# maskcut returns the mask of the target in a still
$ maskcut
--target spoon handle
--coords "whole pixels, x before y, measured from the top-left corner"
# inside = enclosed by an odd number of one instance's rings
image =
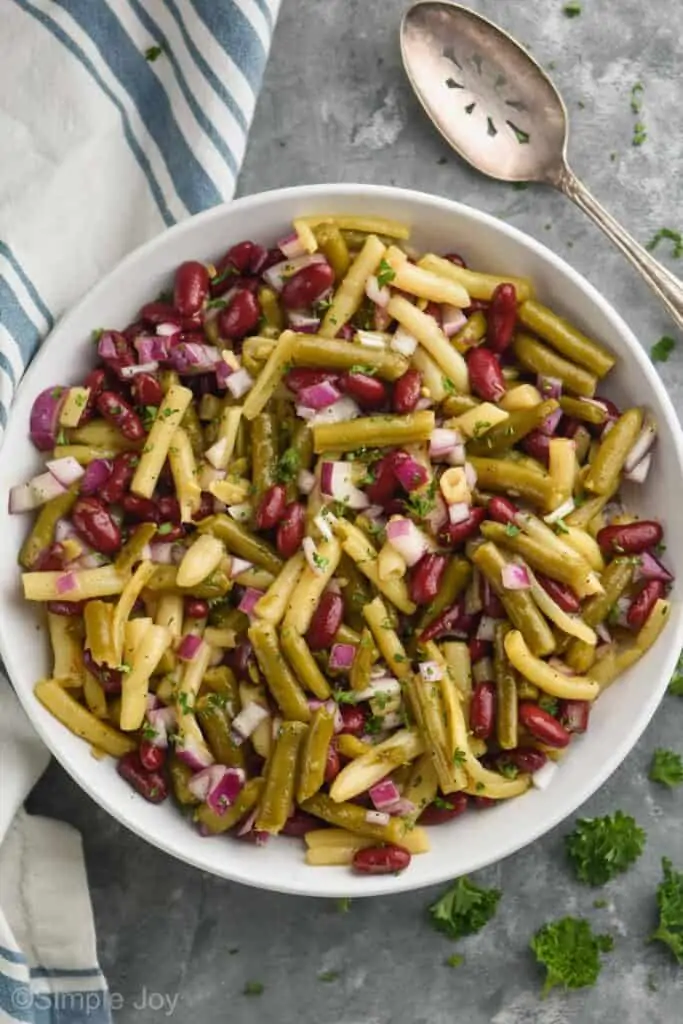
[[[683,332],[683,283],[672,274],[648,253],[597,200],[567,166],[563,173],[556,182],[556,186],[594,221],[624,254],[665,305],[679,329]]]

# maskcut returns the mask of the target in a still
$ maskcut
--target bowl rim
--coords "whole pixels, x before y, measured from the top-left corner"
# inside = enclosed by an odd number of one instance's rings
[[[458,201],[408,188],[357,183],[326,183],[270,189],[221,204],[181,221],[136,248],[113,267],[81,297],[54,326],[24,374],[16,392],[8,424],[12,422],[15,401],[39,376],[53,337],[68,333],[71,323],[79,319],[81,306],[94,301],[109,289],[111,279],[167,245],[169,241],[194,230],[197,226],[224,217],[234,210],[241,213],[270,201],[316,202],[328,195],[332,198],[376,196],[378,200],[403,201],[443,211],[444,215],[458,214],[475,223],[482,223],[538,256],[556,272],[570,280],[615,328],[651,387],[674,440],[679,471],[683,477],[683,432],[671,399],[653,365],[625,320],[591,282],[542,242],[493,215]],[[452,872],[437,869],[431,877],[412,880],[410,871],[398,876],[365,876],[363,888],[340,884],[334,878],[324,892],[311,892],[306,885],[285,876],[256,878],[234,868],[227,856],[224,870],[219,870],[191,853],[165,844],[163,837],[131,820],[125,802],[107,792],[98,792],[93,782],[61,751],[52,731],[32,713],[37,702],[31,690],[19,685],[13,687],[34,729],[59,763],[89,797],[133,833],[164,852],[196,868],[245,885],[286,894],[329,898],[346,897],[353,888],[353,898],[407,892],[452,880]],[[572,814],[603,785],[633,749],[660,704],[683,643],[683,610],[674,606],[668,628],[671,646],[666,671],[644,701],[637,716],[587,783],[575,791],[568,803],[558,802],[559,809],[545,816],[542,822],[527,829],[522,837],[511,831],[490,855],[482,857],[472,872],[502,861],[547,833]],[[20,675],[19,662],[0,615],[0,651],[11,680]],[[0,460],[5,461],[7,448],[2,445]]]

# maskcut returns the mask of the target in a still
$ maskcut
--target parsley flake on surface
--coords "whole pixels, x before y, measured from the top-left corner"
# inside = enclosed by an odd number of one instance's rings
[[[609,952],[613,947],[612,936],[594,934],[587,920],[568,916],[548,923],[538,930],[529,944],[539,963],[546,968],[547,973],[542,992],[544,997],[556,986],[562,986],[566,989],[577,989],[594,985],[602,968],[600,953]]]
[[[636,82],[631,89],[631,109],[634,114],[640,113],[642,106],[642,96],[644,88],[641,82]]]
[[[675,696],[683,697],[683,653],[679,658],[677,665],[668,687],[668,692]]]
[[[654,753],[649,771],[649,780],[674,788],[683,782],[683,760],[679,754],[673,751],[662,748],[657,748]]]
[[[566,17],[570,18],[574,18],[578,16],[582,13],[582,5],[576,0],[570,0],[570,2],[565,4],[563,11]]]
[[[464,765],[466,760],[466,753],[462,749],[456,748],[453,755],[453,762],[456,767]]]
[[[338,980],[341,974],[338,971],[330,970],[329,971],[325,971],[318,974],[318,980],[322,982],[332,983]]]
[[[264,984],[258,981],[247,981],[244,986],[243,994],[247,996],[260,996],[264,990]]]
[[[466,875],[455,881],[453,885],[434,903],[428,908],[432,923],[436,929],[443,932],[453,939],[458,939],[464,936],[478,932],[494,915],[502,893],[495,889],[484,889],[471,882]]]
[[[145,59],[149,62],[154,62],[161,56],[163,52],[163,48],[159,45],[155,45],[150,47],[146,49],[144,53]]]
[[[666,227],[659,229],[646,245],[646,249],[651,252],[655,250],[661,241],[665,240],[673,242],[672,255],[675,258],[680,258],[683,254],[683,235],[679,232]]]
[[[337,910],[340,913],[347,913],[350,909],[351,903],[351,899],[348,897],[341,897],[343,898],[338,898],[336,902]]]
[[[675,869],[669,859],[663,857],[662,864],[664,878],[657,888],[656,899],[659,912],[659,925],[650,937],[650,941],[658,941],[667,945],[679,963],[683,964],[683,874]]]
[[[664,335],[656,343],[651,346],[650,353],[652,363],[662,362],[666,362],[676,345],[676,341],[672,337]]]
[[[457,954],[453,954],[444,960],[444,964],[447,966],[453,968],[460,966],[464,961],[464,956]]]
[[[602,885],[617,875],[627,870],[641,855],[646,841],[646,833],[637,824],[634,818],[617,809],[613,816],[589,819],[579,819],[574,830],[566,838],[566,849],[579,880],[591,885]]]
[[[632,145],[638,147],[642,145],[647,138],[647,132],[644,123],[641,121],[637,121],[634,126],[633,130]]]

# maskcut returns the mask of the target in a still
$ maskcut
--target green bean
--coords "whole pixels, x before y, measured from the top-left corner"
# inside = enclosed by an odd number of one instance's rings
[[[594,628],[606,620],[611,610],[630,584],[634,573],[634,565],[629,559],[619,557],[612,560],[606,567],[601,577],[604,593],[593,595],[582,607],[582,617],[586,624]],[[566,658],[567,662],[575,671],[587,672],[595,660],[595,647],[575,638],[569,646]]]
[[[188,406],[180,424],[187,434],[194,454],[196,458],[200,458],[203,454],[204,450],[204,439],[202,426],[200,422],[195,403],[191,402]]]
[[[188,784],[194,773],[191,768],[178,759],[175,755],[168,760],[168,768],[173,795],[178,803],[185,806],[200,804],[199,800],[190,790]]]
[[[303,741],[308,731],[308,727],[299,721],[286,721],[281,724],[267,763],[265,786],[259,804],[255,825],[256,830],[277,834],[282,830],[291,812],[298,772],[299,752]]]
[[[567,360],[530,335],[518,333],[513,344],[513,351],[519,362],[528,370],[539,375],[559,378],[567,389],[583,397],[593,397],[597,386],[597,378],[586,370]]]
[[[641,430],[643,417],[640,408],[631,408],[621,415],[601,442],[596,455],[592,462],[585,480],[586,489],[603,496],[609,494],[616,490],[624,463]]]
[[[19,556],[19,563],[26,569],[31,569],[38,559],[54,541],[54,534],[57,521],[69,515],[79,493],[79,485],[75,484],[64,493],[59,495],[43,505],[33,526],[21,549]]]
[[[156,533],[156,525],[152,523],[143,523],[136,527],[125,544],[119,552],[115,560],[115,568],[123,574],[132,570],[134,565],[141,560],[145,549]]]
[[[379,842],[400,844],[405,834],[407,825],[399,818],[393,818],[386,826],[369,823],[366,819],[366,808],[349,802],[336,802],[325,794],[319,793],[302,803],[301,809],[335,826],[343,828],[360,835],[375,839]]]
[[[288,666],[281,652],[275,627],[264,621],[257,621],[252,624],[248,632],[259,665],[270,690],[284,717],[288,719],[304,722],[310,721],[311,713],[304,693]]]
[[[499,455],[511,448],[532,431],[536,429],[546,418],[558,408],[558,402],[553,399],[548,399],[535,406],[510,412],[506,419],[495,425],[479,438],[468,441],[468,451],[471,455],[494,457]]]
[[[572,512],[566,516],[565,521],[567,525],[577,527],[586,530],[593,519],[600,514],[609,499],[609,495],[588,498]]]
[[[253,534],[242,525],[233,520],[223,512],[203,520],[197,528],[200,533],[208,532],[222,540],[230,553],[260,566],[273,574],[277,574],[282,566],[282,562],[269,543]]]
[[[301,761],[297,792],[297,801],[301,803],[319,791],[324,783],[325,773],[328,751],[334,732],[334,715],[324,704],[315,710],[301,750]]]
[[[338,424],[318,424],[313,427],[314,449],[317,454],[333,449],[338,452],[351,451],[364,446],[382,447],[387,446],[400,446],[428,441],[435,427],[434,413],[429,409],[404,415],[376,415]]]
[[[258,299],[263,319],[265,323],[260,329],[260,333],[267,337],[278,338],[285,326],[285,322],[283,313],[277,293],[272,289],[266,286],[261,286],[258,291]]]
[[[254,490],[254,502],[256,507],[267,489],[276,482],[276,477],[278,454],[277,434],[278,430],[277,422],[273,414],[264,412],[255,416],[251,423],[251,438],[252,482]]]
[[[247,780],[245,784],[233,803],[221,813],[216,812],[204,802],[196,809],[194,816],[196,821],[210,834],[219,834],[229,830],[236,825],[252,811],[259,801],[265,785],[265,779],[261,777],[255,777]]]
[[[592,440],[591,436],[587,428],[582,425],[578,425],[573,437],[575,448],[577,461],[580,467],[584,463],[588,455],[591,446]]]
[[[555,349],[574,363],[583,367],[601,379],[614,367],[615,358],[603,347],[585,336],[568,322],[534,300],[529,299],[518,308],[518,318],[520,322],[544,339]]]
[[[351,263],[348,246],[343,234],[335,224],[321,224],[313,230],[320,250],[334,271],[335,281],[341,281],[345,276]]]
[[[477,484],[480,490],[489,490],[522,497],[541,509],[552,507],[553,495],[553,482],[547,473],[542,475],[517,461],[506,461],[499,459],[480,458],[473,456],[469,460],[477,474]]]
[[[531,537],[522,532],[512,535],[502,524],[484,521],[481,526],[481,533],[489,540],[520,555],[536,569],[549,576],[572,587],[581,596],[585,596],[587,579],[591,572],[590,567],[577,552],[573,558],[551,547],[540,538]]]
[[[405,358],[388,349],[373,349],[353,343],[311,335],[297,334],[291,352],[291,361],[294,366],[309,366],[317,368],[348,370],[355,366],[363,365],[376,373],[378,377],[391,381],[396,380],[408,370],[408,363]]]
[[[342,589],[342,597],[344,604],[344,619],[353,629],[359,632],[363,630],[364,624],[362,609],[372,598],[371,591],[366,579],[357,567],[355,562],[347,554],[343,554],[338,572],[340,577],[348,581]]]
[[[222,597],[229,592],[232,586],[232,582],[227,574],[220,569],[216,569],[211,575],[197,585],[186,588],[178,587],[176,583],[177,571],[177,566],[160,564],[156,566],[152,575],[145,586],[146,591],[156,594],[162,592],[168,592],[206,599],[213,599]]]
[[[299,423],[294,429],[288,446],[283,452],[278,464],[281,478],[286,478],[287,498],[290,502],[296,500],[299,496],[297,481],[298,473],[302,470],[310,470],[313,462],[313,437],[310,427],[305,423]]]
[[[349,249],[356,251],[361,249],[365,243],[370,232],[365,232],[354,229],[341,229],[341,234]],[[397,240],[393,237],[373,232],[372,233],[386,246],[395,245]]]
[[[230,710],[230,715],[234,716],[235,712],[239,705],[239,691],[237,681],[233,672],[228,666],[210,667],[204,674],[200,693],[201,697],[207,693],[218,695]]]
[[[481,401],[474,396],[470,395],[453,395],[446,398],[443,404],[443,411],[446,416],[456,417],[470,411],[480,405]]]
[[[569,396],[561,396],[559,400],[560,406],[565,414],[579,420],[595,425],[600,425],[604,423],[607,417],[606,410],[600,405],[578,398],[573,398]]]
[[[451,342],[457,350],[463,354],[479,342],[485,337],[487,330],[487,320],[485,314],[481,311],[476,311],[467,320],[463,327],[451,338]]]
[[[228,766],[244,768],[245,761],[243,748],[235,742],[231,734],[231,723],[225,705],[225,700],[221,698],[219,694],[211,693],[200,697],[196,702],[195,709],[198,722],[217,763]]]
[[[511,591],[502,586],[501,571],[507,563],[505,555],[492,542],[487,542],[477,548],[472,557],[475,563],[488,579],[502,602],[508,617],[515,627],[521,632],[529,647],[536,656],[540,657],[550,654],[555,648],[555,641],[549,626],[527,591]]]
[[[379,657],[379,652],[375,644],[371,633],[368,627],[364,627],[361,636],[350,671],[350,683],[351,689],[359,692],[364,690],[369,686],[372,668]]]
[[[327,700],[331,695],[331,691],[328,683],[321,671],[305,639],[292,628],[283,628],[280,639],[283,652],[302,686],[309,690],[320,700]]]
[[[357,646],[360,642],[360,634],[350,627],[346,623],[342,622],[335,636],[335,642],[350,644]]]
[[[441,579],[438,592],[431,602],[424,609],[417,624],[416,631],[421,632],[427,628],[445,609],[451,606],[468,586],[472,576],[472,566],[466,558],[455,556],[448,563]]]
[[[497,740],[502,749],[514,749],[518,744],[518,707],[517,678],[516,673],[507,656],[504,644],[505,637],[511,628],[510,623],[502,623],[496,626],[494,637],[494,672],[497,692],[496,713]]]

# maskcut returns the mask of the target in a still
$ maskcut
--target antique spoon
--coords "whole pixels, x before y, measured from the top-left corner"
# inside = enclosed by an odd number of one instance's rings
[[[498,180],[533,182],[551,185],[567,196],[594,221],[619,248],[665,304],[678,327],[683,330],[683,284],[654,258],[605,210],[571,170],[567,162],[568,119],[565,104],[547,74],[520,44],[491,22],[471,10],[454,3],[425,0],[409,8],[401,24],[401,45],[404,67],[415,92],[428,116],[457,153],[476,169]]]

